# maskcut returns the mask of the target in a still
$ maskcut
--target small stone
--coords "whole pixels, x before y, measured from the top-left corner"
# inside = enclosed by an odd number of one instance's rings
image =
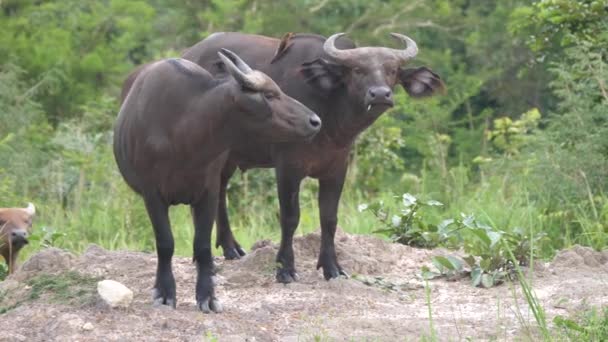
[[[125,308],[129,306],[132,301],[133,297],[133,292],[128,288],[122,284],[116,281],[112,280],[103,280],[98,283],[97,289],[100,296],[111,308],[121,307]]]
[[[92,323],[90,322],[85,323],[82,327],[82,329],[86,331],[90,331],[94,329],[94,327]]]

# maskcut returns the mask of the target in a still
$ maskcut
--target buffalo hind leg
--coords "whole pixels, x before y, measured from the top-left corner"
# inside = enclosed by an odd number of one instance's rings
[[[194,261],[196,262],[197,270],[196,295],[197,307],[204,313],[216,312],[218,313],[222,311],[221,305],[215,296],[212,277],[214,272],[213,260],[211,246],[211,232],[217,209],[217,191],[210,191],[208,190],[202,200],[194,204],[190,204],[195,228],[195,233],[193,249]]]
[[[217,226],[216,247],[222,247],[223,252],[225,259],[230,260],[238,259],[246,254],[239,244],[235,239],[231,230],[229,220],[227,208],[227,195],[226,191],[229,180],[236,170],[236,164],[229,162],[228,161],[222,170],[219,194],[219,202],[217,216]]]
[[[293,170],[278,167],[276,170],[276,175],[278,186],[278,191],[280,207],[281,240],[280,245],[276,260],[279,265],[276,277],[278,282],[283,283],[290,283],[299,279],[295,268],[293,246],[293,237],[296,229],[299,223],[300,216],[299,197],[299,188],[303,177]]]
[[[326,280],[339,277],[341,275],[348,277],[347,273],[342,269],[337,260],[334,241],[337,224],[337,214],[346,172],[346,167],[340,174],[332,178],[319,180],[319,188],[318,201],[320,214],[321,232],[321,244],[319,257],[316,269],[323,268],[323,275]]]
[[[168,204],[163,201],[157,194],[146,194],[144,198],[145,205],[155,233],[156,247],[158,259],[157,264],[156,278],[153,293],[153,301],[155,306],[165,305],[176,308],[176,286],[174,277],[172,271],[172,258],[174,251],[174,240],[171,230],[168,212]]]

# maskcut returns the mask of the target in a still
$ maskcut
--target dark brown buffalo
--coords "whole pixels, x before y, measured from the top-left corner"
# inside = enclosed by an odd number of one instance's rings
[[[217,210],[221,171],[233,143],[246,141],[287,142],[309,139],[320,130],[321,122],[318,116],[302,104],[286,95],[268,76],[247,66],[239,57],[227,50],[217,53],[230,77],[215,78],[200,66],[184,59],[170,59],[152,63],[141,69],[120,110],[114,130],[114,151],[116,162],[125,180],[132,189],[142,196],[155,233],[158,262],[153,298],[156,305],[176,306],[176,292],[171,260],[174,250],[174,242],[169,222],[168,209],[170,205],[189,203],[195,225],[194,258],[197,264],[196,298],[199,309],[205,312],[220,311],[221,307],[214,295],[212,276],[211,230]]]
[[[248,63],[272,77],[285,93],[299,100],[317,113],[323,119],[323,127],[312,141],[283,144],[249,143],[234,147],[223,170],[217,221],[218,229],[216,245],[221,246],[227,259],[235,259],[245,254],[230,230],[226,206],[226,188],[229,179],[238,166],[242,170],[259,167],[274,167],[278,184],[282,236],[277,261],[281,265],[277,271],[277,280],[286,284],[296,279],[292,242],[293,236],[299,222],[299,189],[302,178],[311,177],[319,180],[319,202],[322,239],[317,268],[322,267],[325,279],[333,278],[345,273],[338,263],[334,245],[338,206],[347,169],[348,156],[356,137],[389,108],[393,106],[392,91],[399,84],[414,98],[433,95],[445,89],[440,77],[426,67],[404,68],[405,64],[415,56],[418,50],[415,42],[406,36],[393,34],[400,42],[406,45],[405,49],[394,49],[383,47],[368,47],[356,48],[353,42],[337,34],[327,38],[311,34],[288,34],[281,40],[264,36],[236,33],[215,33],[185,51],[182,57],[203,66],[213,74],[221,75],[226,73],[225,65],[214,55],[220,48],[228,48],[237,52]],[[138,74],[136,70],[123,85],[127,90]]]
[[[16,268],[16,262],[19,252],[28,242],[28,237],[31,232],[32,222],[36,212],[35,207],[31,202],[26,208],[0,208],[0,255],[2,255],[8,266],[9,274],[13,273]]]
[[[317,113],[323,119],[323,127],[312,141],[283,144],[250,143],[231,150],[228,161],[223,170],[217,222],[218,226],[217,244],[221,245],[227,258],[236,258],[245,254],[231,233],[226,208],[226,192],[227,182],[237,167],[244,170],[257,167],[274,167],[278,184],[282,235],[277,261],[280,265],[277,271],[277,281],[287,283],[297,279],[292,246],[292,239],[300,219],[299,190],[302,178],[311,177],[319,179],[319,192],[318,196],[322,236],[317,268],[322,268],[325,279],[346,275],[337,260],[334,243],[338,207],[346,173],[348,156],[356,137],[389,108],[393,106],[392,90],[399,84],[413,97],[426,97],[444,89],[443,83],[438,76],[426,67],[404,68],[405,64],[416,56],[418,51],[416,43],[408,37],[398,34],[391,34],[405,46],[402,50],[383,47],[366,47],[356,48],[352,41],[340,37],[344,34],[336,34],[326,39],[322,36],[307,34],[288,34],[281,40],[262,36],[236,33],[216,33],[186,50],[182,57],[205,67],[212,73],[219,75],[225,73],[225,67],[214,55],[220,48],[228,48],[236,52],[255,68],[267,73],[286,93],[302,102]]]

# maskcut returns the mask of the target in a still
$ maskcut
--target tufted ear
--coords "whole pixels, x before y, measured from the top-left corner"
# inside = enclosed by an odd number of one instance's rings
[[[398,77],[402,85],[409,95],[413,97],[418,98],[436,95],[438,93],[444,94],[446,90],[445,84],[443,82],[440,77],[431,70],[426,67],[421,67],[417,68],[412,68],[404,69],[400,68]]]
[[[338,64],[332,63],[324,59],[320,58],[311,62],[303,63],[301,66],[301,72],[304,77],[306,82],[310,84],[314,88],[324,92],[330,92],[342,86],[344,81],[344,77],[346,67]]]

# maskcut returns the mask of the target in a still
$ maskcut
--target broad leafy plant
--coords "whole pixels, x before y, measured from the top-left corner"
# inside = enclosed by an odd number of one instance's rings
[[[444,247],[454,249],[462,248],[465,253],[465,257],[453,256],[437,256],[431,259],[436,271],[424,266],[422,270],[422,276],[426,279],[431,279],[439,277],[456,278],[463,276],[470,276],[473,286],[491,287],[501,283],[507,278],[515,275],[515,266],[527,265],[532,255],[532,247],[545,237],[544,234],[533,235],[521,228],[515,228],[510,231],[498,229],[481,222],[473,215],[468,215],[461,213],[459,217],[446,219],[437,224],[430,223],[420,210],[426,207],[441,207],[442,203],[432,200],[422,201],[408,193],[401,195],[400,208],[394,213],[382,202],[359,205],[360,211],[370,210],[383,226],[374,232],[387,235],[391,241],[417,247]]]

